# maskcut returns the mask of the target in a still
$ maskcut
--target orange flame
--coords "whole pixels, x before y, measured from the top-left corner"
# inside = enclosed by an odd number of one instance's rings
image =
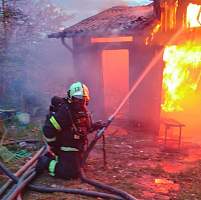
[[[183,111],[182,104],[182,100],[183,100],[194,92],[195,92],[197,88],[200,81],[201,75],[201,46],[197,44],[190,42],[185,43],[179,46],[167,46],[164,52],[163,59],[165,63],[165,66],[163,74],[163,104],[161,105],[162,109],[166,112]]]
[[[145,43],[146,45],[150,44],[153,40],[156,33],[158,33],[161,27],[161,24],[159,23],[157,24],[155,24],[157,25],[153,27],[153,29],[148,37],[145,38]]]
[[[196,27],[200,27],[201,25],[201,5],[198,5],[190,3],[187,8],[187,27],[191,27],[189,28]]]

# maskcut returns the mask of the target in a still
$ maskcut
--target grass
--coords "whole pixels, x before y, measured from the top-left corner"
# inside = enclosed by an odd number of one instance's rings
[[[14,155],[18,153],[15,157],[15,159],[11,159],[6,162],[0,158],[3,163],[11,170],[14,172],[18,170],[20,167],[24,165],[29,158],[28,159],[29,156],[40,148],[42,144],[42,142],[38,142],[33,144],[34,145],[26,145],[25,143],[25,147],[17,143],[16,144],[15,141],[31,139],[42,141],[42,135],[40,127],[35,123],[32,123],[26,126],[21,126],[16,122],[15,121],[10,124],[6,124],[6,128],[7,132],[2,140],[2,144],[4,148],[5,148]],[[10,144],[8,143],[13,142],[15,142],[14,143]]]

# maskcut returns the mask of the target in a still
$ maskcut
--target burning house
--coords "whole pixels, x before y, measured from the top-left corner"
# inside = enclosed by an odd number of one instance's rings
[[[141,76],[151,63],[152,68],[143,79],[133,93],[129,101],[120,112],[117,117],[129,118],[136,126],[145,127],[157,133],[160,125],[160,118],[174,118],[175,120],[182,121],[186,126],[185,131],[200,134],[199,122],[201,119],[201,113],[198,108],[201,98],[200,91],[201,87],[200,83],[201,71],[201,49],[200,45],[201,37],[201,0],[155,0],[151,5],[134,7],[122,6],[113,7],[80,22],[60,32],[49,35],[50,38],[60,38],[62,42],[72,54],[74,61],[74,67],[77,73],[77,79],[87,83],[92,93],[92,109],[99,117],[110,115],[121,102],[124,97],[135,83],[139,80]],[[72,47],[68,44],[67,39],[72,39]]]
[[[183,131],[183,136],[197,141],[201,139],[201,126],[200,128],[201,114],[199,108],[201,100],[201,84],[200,80],[201,76],[201,1],[197,0],[187,0],[167,1],[156,2],[159,15],[160,25],[161,27],[159,32],[154,37],[154,43],[160,43],[164,48],[163,58],[164,64],[162,88],[161,114],[161,118],[171,118],[183,123],[185,127]]]

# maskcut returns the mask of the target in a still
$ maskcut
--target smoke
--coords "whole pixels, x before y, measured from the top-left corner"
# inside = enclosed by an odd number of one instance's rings
[[[31,108],[42,108],[47,109],[51,97],[55,95],[64,96],[70,83],[77,79],[73,66],[73,61],[71,53],[56,39],[47,39],[47,33],[57,32],[64,28],[74,24],[86,18],[96,14],[103,10],[113,6],[124,5],[128,5],[131,1],[121,0],[100,0],[102,1],[88,0],[81,1],[70,0],[66,1],[62,0],[24,0],[16,2],[16,9],[20,15],[17,19],[13,19],[9,31],[8,47],[6,52],[7,66],[10,66],[9,70],[4,68],[6,91],[7,96],[1,103],[2,105],[9,104],[19,110],[30,112],[30,108],[33,115],[36,114],[37,110]],[[146,4],[151,1],[134,1],[137,5],[141,4]],[[71,41],[69,39],[69,45],[71,45]]]
[[[83,1],[77,0],[67,0],[69,1],[61,0],[49,0],[53,3],[58,6],[59,6],[64,9],[69,13],[73,15],[74,17],[70,20],[65,23],[66,26],[69,26],[74,24],[80,21],[98,13],[104,10],[114,6],[126,5],[131,6],[144,5],[148,4],[152,2],[152,0],[97,0],[81,0]]]
[[[5,87],[4,96],[1,96],[1,106],[6,107],[14,107],[19,111],[31,112],[33,115],[37,114],[35,108],[41,109],[42,108],[46,109],[52,95],[64,95],[66,92],[68,83],[74,78],[74,72],[72,66],[72,55],[56,40],[51,40],[47,38],[47,33],[59,31],[65,21],[69,20],[72,16],[61,10],[63,9],[51,4],[50,5],[48,0],[44,0],[39,2],[35,1],[29,1],[25,0],[23,1],[17,2],[15,10],[16,16],[10,19],[7,30],[7,45],[5,59],[1,59],[1,64],[6,66],[2,72],[4,75],[4,83]]]

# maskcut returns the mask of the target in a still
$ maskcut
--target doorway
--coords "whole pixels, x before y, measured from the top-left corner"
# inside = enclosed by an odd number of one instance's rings
[[[121,102],[125,96],[129,91],[129,50],[127,49],[116,49],[114,50],[103,50],[102,53],[102,62],[103,78],[104,102],[105,112],[107,116],[109,116],[114,112]],[[127,116],[128,112],[128,103],[127,103],[118,114],[115,118],[124,118]]]

